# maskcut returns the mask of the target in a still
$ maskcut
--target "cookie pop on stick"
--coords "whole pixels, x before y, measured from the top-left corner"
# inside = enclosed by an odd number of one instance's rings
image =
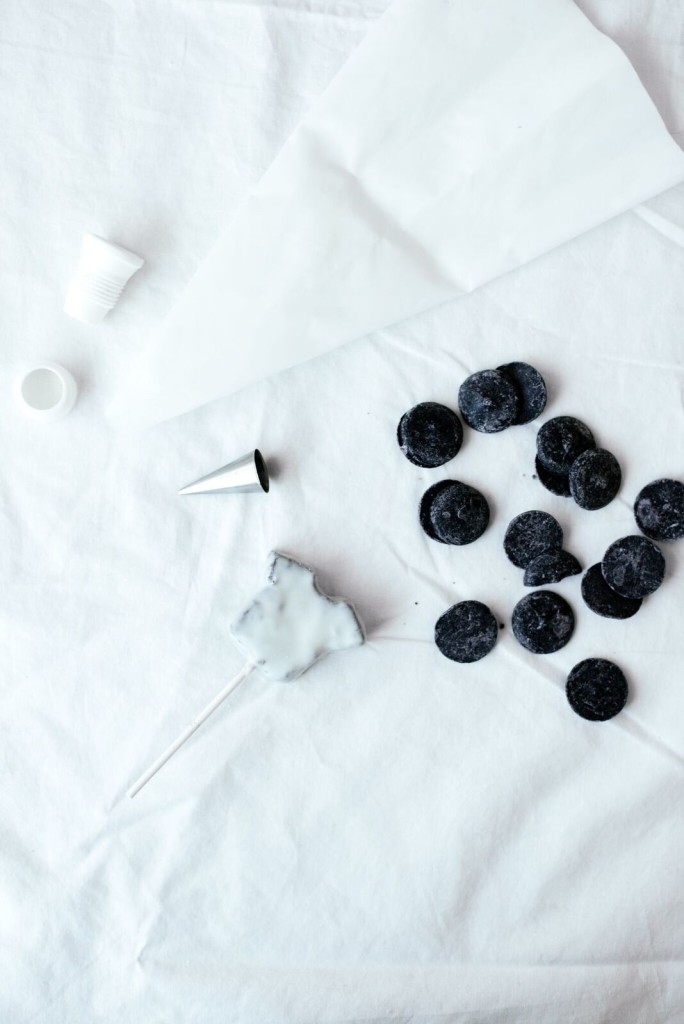
[[[363,628],[351,604],[342,599],[329,597],[320,590],[313,570],[282,553],[272,552],[269,559],[268,583],[230,628],[232,639],[248,660],[241,670],[223,689],[174,742],[128,790],[128,797],[134,797],[241,682],[256,668],[269,679],[284,682],[294,680],[327,654],[361,645],[364,641]]]

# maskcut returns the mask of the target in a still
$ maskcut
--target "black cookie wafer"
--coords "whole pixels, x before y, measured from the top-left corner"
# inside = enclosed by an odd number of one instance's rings
[[[524,585],[530,587],[538,587],[557,583],[570,576],[581,573],[581,565],[575,556],[565,550],[554,550],[544,552],[532,560],[525,568]]]
[[[578,419],[568,416],[558,416],[548,421],[540,427],[537,436],[537,456],[544,467],[552,473],[561,474],[567,473],[575,459],[585,451],[595,446],[594,436],[588,426]]]
[[[570,492],[576,503],[585,510],[598,510],[608,505],[618,493],[622,479],[620,465],[614,455],[605,449],[589,449],[578,456],[572,464],[569,471],[569,482]]]
[[[480,660],[492,650],[498,637],[499,627],[495,617],[487,606],[479,601],[467,600],[454,605],[439,618],[435,626],[435,643],[443,656],[460,663],[470,663]]]
[[[611,588],[605,581],[600,563],[596,563],[589,568],[584,575],[581,584],[581,593],[584,601],[591,610],[600,616],[617,619],[628,619],[638,612],[642,604],[642,600],[623,597]]]
[[[512,382],[518,391],[519,406],[518,413],[513,422],[514,425],[521,425],[532,421],[542,413],[546,405],[547,399],[547,391],[544,379],[537,369],[529,364],[517,361],[498,367],[499,372],[504,373]]]
[[[590,721],[606,721],[618,714],[625,706],[628,696],[628,684],[622,670],[614,663],[602,658],[588,658],[575,665],[569,674],[566,685],[566,693],[569,704],[578,715]]]
[[[463,545],[471,543],[481,536],[489,524],[490,513],[488,504],[485,498],[478,490],[460,481],[444,480],[433,485],[425,492],[421,501],[419,515],[421,524],[426,534],[432,539],[446,544]]]
[[[397,429],[398,443],[407,459],[417,466],[428,468],[434,468],[442,465],[454,458],[461,448],[463,437],[463,430],[460,420],[454,411],[436,402],[423,402],[413,407],[402,416]]]
[[[563,540],[563,531],[556,519],[548,513],[537,510],[530,510],[517,515],[509,524],[506,531],[503,544],[506,555],[513,564],[520,568],[524,568],[539,555],[547,551],[561,548]]]
[[[519,412],[518,390],[508,376],[496,370],[484,370],[471,375],[461,385],[458,398],[460,411],[466,423],[479,432],[492,433],[501,431],[513,424]]]
[[[515,606],[512,617],[512,630],[518,642],[530,652],[538,654],[552,653],[559,650],[567,644],[573,633],[575,621],[571,606],[559,595],[551,591],[539,590],[525,596]]]
[[[569,497],[570,495],[569,473],[554,473],[550,471],[542,464],[537,456],[535,460],[535,466],[538,479],[547,490],[558,496]]]
[[[601,565],[603,576],[609,586],[623,597],[638,599],[643,598],[656,591],[663,581],[665,573],[665,559],[657,545],[647,538],[639,535],[630,535],[619,539],[609,546],[603,558]]]
[[[634,505],[635,519],[640,530],[650,539],[663,542],[684,538],[684,483],[673,479],[662,478],[649,483],[639,492]]]

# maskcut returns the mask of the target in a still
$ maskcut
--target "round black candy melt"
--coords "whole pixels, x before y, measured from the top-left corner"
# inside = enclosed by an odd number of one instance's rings
[[[505,552],[511,562],[518,567],[524,568],[537,557],[547,551],[561,548],[563,540],[563,531],[556,519],[548,513],[536,510],[520,513],[508,524],[503,543]]]
[[[433,485],[424,493],[420,506],[420,522],[424,531],[431,539],[447,544],[463,545],[471,543],[481,536],[488,524],[490,515],[488,503],[485,498],[478,490],[460,481],[444,480]]]
[[[451,660],[462,663],[470,663],[480,660],[492,650],[496,642],[499,630],[497,620],[488,607],[479,601],[468,600],[458,603],[447,610],[438,620],[435,626],[435,643],[442,654]]]
[[[643,598],[657,590],[663,581],[665,573],[665,560],[658,546],[644,536],[631,535],[617,540],[607,549],[601,564],[603,576],[608,585],[621,596],[634,599]]]
[[[520,644],[532,653],[541,654],[553,653],[566,645],[573,633],[575,621],[572,608],[561,596],[551,591],[539,590],[523,597],[516,605],[513,611],[512,622],[513,633]]]
[[[618,714],[625,706],[628,695],[628,686],[625,676],[619,667],[606,659],[598,658],[588,658],[579,663],[571,670],[566,683],[566,693],[569,704],[578,715],[590,721],[606,721]]]
[[[417,466],[428,468],[439,467],[454,458],[461,448],[463,437],[462,425],[457,415],[450,409],[443,405],[433,402],[424,402],[413,407],[402,416],[397,429],[398,442],[406,458]]]
[[[523,362],[514,362],[498,367],[499,371],[509,378],[516,388],[518,395],[519,406],[517,415],[513,422],[514,426],[530,422],[539,416],[546,406],[547,398],[547,391],[544,379],[540,373],[531,365]]]
[[[583,422],[571,416],[558,416],[548,421],[540,427],[537,436],[537,453],[539,460],[546,469],[553,473],[562,474],[567,473],[575,459],[585,451],[596,446],[591,430]]]
[[[634,504],[634,512],[638,528],[649,538],[656,541],[669,541],[684,538],[684,483],[673,479],[659,479],[648,484],[639,493]]]
[[[558,496],[570,497],[569,473],[554,473],[545,468],[537,456],[535,460],[535,466],[538,478],[544,487],[552,493]]]
[[[602,572],[601,563],[596,563],[587,570],[581,582],[581,593],[586,604],[593,612],[604,617],[619,619],[628,619],[638,612],[642,604],[642,600],[623,597],[609,587],[605,580]]]
[[[519,409],[518,393],[516,387],[506,375],[496,370],[485,370],[473,374],[464,381],[459,390],[459,408],[466,423],[474,429],[480,432],[490,433],[499,432],[510,426],[516,419]]]
[[[565,550],[554,550],[544,552],[532,560],[525,568],[524,585],[530,587],[536,587],[558,583],[567,577],[581,573],[581,565],[575,556]]]
[[[614,455],[607,450],[597,448],[589,449],[578,456],[572,464],[569,471],[569,483],[571,495],[580,507],[587,510],[597,510],[606,506],[612,501],[620,488],[622,477],[620,466]]]

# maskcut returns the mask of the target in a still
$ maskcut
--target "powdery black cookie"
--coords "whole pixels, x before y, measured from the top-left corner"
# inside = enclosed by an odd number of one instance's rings
[[[625,706],[628,695],[628,686],[625,676],[619,667],[606,659],[596,658],[588,658],[579,663],[571,670],[566,683],[566,693],[569,704],[578,715],[590,721],[606,721],[618,714]]]
[[[544,552],[531,561],[525,569],[524,580],[524,585],[530,587],[537,587],[557,583],[567,577],[581,573],[581,565],[575,556],[565,550],[553,550]]]
[[[516,420],[519,410],[519,402],[517,388],[506,375],[496,370],[485,370],[473,374],[464,381],[459,390],[459,408],[466,423],[477,431],[488,433],[499,432],[511,425]]]
[[[575,621],[572,609],[566,600],[552,591],[541,590],[525,596],[515,606],[512,617],[513,633],[520,644],[532,653],[539,654],[553,653],[566,645],[573,633]]]
[[[544,468],[553,473],[562,474],[567,473],[575,459],[585,451],[596,446],[591,430],[581,421],[571,416],[558,416],[548,421],[540,427],[537,436],[537,455]]]
[[[435,643],[443,656],[460,663],[469,663],[477,661],[486,656],[493,648],[497,640],[499,629],[497,620],[486,605],[478,601],[469,600],[458,603],[447,610],[438,620],[435,626]]]
[[[417,466],[428,468],[441,466],[456,456],[461,448],[463,437],[463,429],[460,421],[455,412],[443,405],[433,402],[424,402],[413,407],[402,416],[397,429],[398,443],[407,459]]]
[[[514,362],[498,367],[498,371],[505,374],[515,386],[518,393],[519,407],[517,415],[512,425],[521,425],[532,421],[542,413],[546,405],[547,399],[547,391],[544,379],[540,373],[531,365],[523,362]]]
[[[513,564],[520,568],[524,568],[537,557],[547,551],[561,548],[563,540],[563,531],[556,519],[548,513],[532,509],[518,515],[508,524],[503,544],[506,555]]]
[[[474,488],[460,481],[444,480],[433,485],[424,493],[420,506],[420,523],[428,536],[437,541],[447,544],[463,545],[471,543],[481,536],[488,524],[490,515],[488,503],[482,494]]]
[[[602,573],[607,584],[621,596],[636,599],[645,597],[657,590],[663,581],[665,573],[665,560],[660,549],[650,540],[640,535],[630,535],[614,542],[607,550],[601,563]]]
[[[569,497],[570,495],[569,473],[554,473],[545,468],[537,456],[535,460],[535,466],[538,478],[544,487],[552,493],[558,496]]]
[[[572,464],[569,471],[569,482],[570,492],[576,503],[585,510],[597,510],[609,504],[617,494],[622,480],[620,465],[614,455],[607,450],[596,448],[589,449],[578,456]]]
[[[587,570],[581,582],[581,591],[584,601],[591,610],[600,616],[617,619],[628,619],[638,612],[642,604],[642,600],[623,597],[606,584],[602,571],[601,563],[596,563]]]
[[[656,541],[669,541],[684,538],[684,484],[677,480],[663,478],[651,482],[639,492],[634,505],[635,519],[640,530],[649,538]]]

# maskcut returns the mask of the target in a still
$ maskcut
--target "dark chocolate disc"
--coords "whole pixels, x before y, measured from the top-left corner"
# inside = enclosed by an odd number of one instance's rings
[[[460,450],[463,438],[463,431],[461,423],[455,412],[443,405],[433,402],[424,402],[413,407],[402,416],[397,429],[398,442],[407,459],[419,467],[432,468],[440,466],[451,460]]]
[[[569,475],[567,472],[558,474],[547,470],[536,456],[535,465],[538,479],[547,490],[558,496],[569,497],[570,495]]]
[[[540,373],[531,365],[523,362],[514,362],[498,367],[499,372],[503,373],[509,378],[516,388],[518,395],[519,406],[517,415],[513,422],[514,426],[530,422],[539,416],[545,408],[547,400],[547,391],[544,379]]]
[[[598,658],[588,658],[579,663],[571,670],[566,683],[566,693],[569,704],[578,715],[590,721],[606,721],[618,714],[625,706],[628,695],[628,686],[625,676],[619,667],[606,659]]]
[[[673,479],[659,479],[648,484],[639,493],[634,504],[634,513],[638,527],[649,538],[656,541],[669,541],[684,538],[684,483]]]
[[[468,600],[456,604],[447,610],[438,620],[435,626],[435,643],[444,656],[456,662],[467,663],[478,661],[492,650],[498,637],[499,627],[496,619],[488,607],[479,601]]]
[[[498,432],[510,426],[516,419],[519,409],[519,401],[516,387],[506,375],[496,370],[484,370],[473,374],[464,381],[459,390],[459,408],[466,423],[477,431],[488,433]]]
[[[645,597],[657,590],[663,581],[665,573],[665,560],[659,548],[648,538],[638,535],[631,535],[617,540],[607,549],[601,564],[603,576],[610,587],[624,597],[637,599]]]
[[[420,522],[427,535],[433,539],[446,544],[462,545],[471,543],[481,536],[488,524],[490,515],[488,503],[482,494],[474,488],[460,481],[444,480],[433,485],[424,493],[420,506]]]
[[[593,612],[604,617],[619,619],[628,619],[638,612],[642,604],[642,600],[623,597],[609,587],[604,578],[601,567],[601,563],[596,563],[587,570],[581,582],[581,593],[586,604]]]
[[[551,472],[559,474],[567,473],[575,459],[585,451],[596,446],[590,428],[578,419],[568,416],[558,416],[548,421],[540,427],[537,436],[537,453],[539,460],[545,468]]]
[[[558,583],[567,577],[581,573],[581,565],[575,556],[565,550],[554,550],[544,552],[532,560],[525,568],[524,585],[530,587],[538,587]]]
[[[543,511],[533,510],[521,513],[510,522],[505,533],[503,545],[509,560],[518,567],[524,568],[539,555],[547,551],[561,548],[563,540],[563,532],[561,526],[554,517]]]
[[[539,590],[525,596],[516,605],[513,611],[512,622],[513,633],[520,644],[532,653],[541,654],[553,653],[566,645],[573,633],[575,620],[572,609],[566,600],[552,591]]]
[[[617,494],[622,480],[620,465],[614,455],[606,450],[597,448],[585,451],[575,459],[569,471],[569,483],[571,495],[580,507],[587,510],[598,510],[609,504]]]

